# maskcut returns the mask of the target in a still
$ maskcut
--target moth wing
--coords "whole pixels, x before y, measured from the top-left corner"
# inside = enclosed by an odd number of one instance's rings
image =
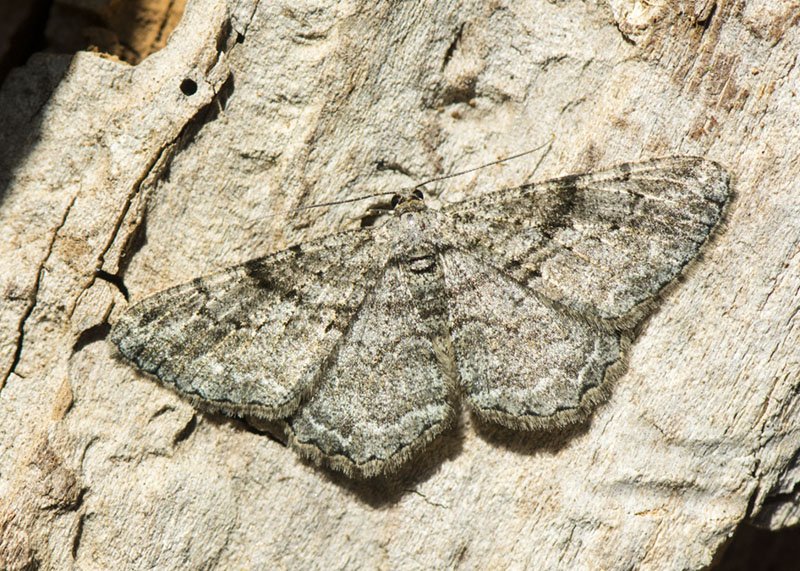
[[[421,320],[399,266],[390,264],[380,281],[361,306],[350,328],[342,339],[318,389],[290,422],[289,429],[291,444],[306,456],[352,475],[371,476],[389,471],[407,459],[450,425],[454,412],[454,379],[448,377],[452,370],[452,355],[442,353],[443,348]]]
[[[468,405],[479,417],[517,429],[538,429],[580,420],[606,393],[607,374],[621,358],[620,335],[568,310],[533,291],[468,252],[452,249],[443,255],[444,272],[449,304],[450,331],[461,381]]]
[[[347,329],[359,306],[382,273],[382,261],[368,230],[337,234],[256,259],[160,292],[128,308],[113,327],[111,337],[122,355],[182,395],[208,407],[236,414],[250,413],[269,418],[283,417],[296,410],[300,401],[314,389],[329,356]]]
[[[493,193],[446,207],[448,240],[490,262],[503,273],[569,309],[623,328],[630,327],[645,314],[650,300],[679,274],[695,257],[719,220],[730,195],[730,175],[717,163],[694,157],[669,157],[638,163],[624,164],[606,171],[570,176]]]

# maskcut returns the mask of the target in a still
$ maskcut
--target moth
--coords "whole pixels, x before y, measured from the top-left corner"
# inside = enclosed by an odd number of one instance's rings
[[[627,335],[651,309],[660,292],[693,261],[719,221],[730,194],[730,176],[722,166],[702,158],[677,156],[621,165],[606,171],[569,176],[490,193],[436,210],[428,208],[418,189],[397,194],[392,216],[381,226],[343,232],[286,249],[162,291],[129,307],[113,326],[110,338],[128,360],[198,406],[230,415],[282,419],[290,445],[304,456],[354,477],[371,477],[395,470],[451,425],[460,403],[482,420],[521,430],[551,429],[584,419],[607,394],[609,382],[619,369]]]

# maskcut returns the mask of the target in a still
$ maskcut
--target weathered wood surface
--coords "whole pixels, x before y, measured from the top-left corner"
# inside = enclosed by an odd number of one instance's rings
[[[0,567],[83,568],[441,568],[690,569],[707,567],[745,520],[775,529],[798,523],[800,335],[800,176],[798,34],[791,5],[735,2],[661,5],[613,1],[609,5],[578,2],[276,3],[193,1],[166,47],[134,67],[90,53],[36,57],[5,82],[0,104]],[[126,302],[112,275],[120,276],[133,301],[169,285],[307,239],[358,225],[369,203],[289,214],[286,209],[398,187],[534,147],[553,138],[553,147],[534,173],[535,159],[516,161],[437,184],[432,195],[446,202],[511,185],[658,155],[697,154],[719,161],[734,173],[736,195],[726,221],[700,262],[642,327],[611,398],[585,424],[554,435],[525,435],[476,426],[468,417],[395,479],[360,484],[304,464],[296,455],[243,422],[203,414],[113,357],[104,336]]]

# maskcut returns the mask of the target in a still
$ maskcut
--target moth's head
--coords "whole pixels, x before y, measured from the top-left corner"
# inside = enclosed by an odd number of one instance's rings
[[[393,196],[391,203],[394,210],[397,215],[401,215],[407,212],[417,212],[425,210],[427,208],[424,203],[423,194],[420,188],[416,187],[415,188],[406,190]]]

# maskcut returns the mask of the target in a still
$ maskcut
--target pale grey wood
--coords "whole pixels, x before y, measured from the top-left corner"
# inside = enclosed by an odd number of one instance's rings
[[[796,126],[800,120],[795,59],[800,41],[788,13],[732,3],[676,7],[617,1],[606,4],[441,2],[425,7],[404,3],[261,3],[192,1],[167,47],[134,68],[85,52],[70,60],[40,56],[13,75],[0,94],[2,121],[0,232],[0,562],[39,562],[42,568],[383,568],[480,567],[684,569],[706,567],[744,520],[776,529],[797,523],[799,338],[800,244]],[[443,203],[526,182],[660,155],[693,154],[715,159],[734,173],[736,195],[723,228],[700,260],[645,323],[630,351],[628,369],[588,423],[546,439],[490,430],[466,417],[397,480],[360,485],[305,464],[282,446],[241,422],[203,414],[112,356],[103,324],[116,318],[126,302],[115,286],[94,276],[95,269],[122,275],[133,301],[178,282],[311,238],[356,226],[372,202],[291,213],[287,209],[409,185],[430,176],[487,162],[546,142],[553,136],[553,146],[540,165],[528,158],[430,186],[427,200]],[[186,77],[199,85],[193,96],[180,91]]]

